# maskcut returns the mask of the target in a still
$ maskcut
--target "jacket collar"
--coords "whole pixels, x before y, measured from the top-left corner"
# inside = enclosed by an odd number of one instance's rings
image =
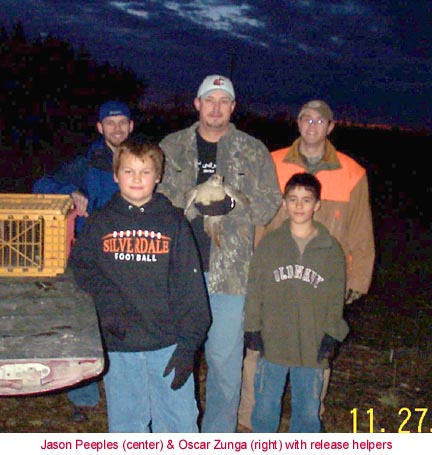
[[[326,138],[325,145],[325,151],[318,170],[326,169],[327,170],[337,169],[341,167],[341,165],[337,153],[336,149],[330,141]],[[282,162],[296,164],[300,166],[304,167],[304,162],[302,156],[300,152],[300,145],[301,139],[300,137],[294,141],[294,142],[288,150]]]
[[[318,234],[309,242],[310,246],[314,248],[327,248],[333,245],[331,237],[327,228],[321,223],[315,220],[314,219],[314,223],[318,230]],[[290,223],[289,219],[285,219],[282,225],[288,235],[289,241],[295,242],[295,241],[291,233],[290,227]]]
[[[190,135],[191,140],[194,140],[196,136],[195,136],[198,132],[199,124],[199,120],[192,125],[189,129],[191,136]],[[220,141],[222,141],[226,139],[224,138],[229,138],[231,134],[236,131],[236,127],[233,123],[229,123],[229,128],[227,133],[221,137]]]

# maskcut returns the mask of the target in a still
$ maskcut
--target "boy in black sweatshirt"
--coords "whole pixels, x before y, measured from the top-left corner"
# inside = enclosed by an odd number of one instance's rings
[[[208,300],[199,258],[191,229],[181,210],[174,207],[166,197],[154,191],[161,178],[163,165],[163,153],[157,145],[141,144],[126,140],[113,155],[114,178],[120,189],[104,207],[90,215],[72,250],[70,262],[78,284],[93,296],[105,345],[108,352],[108,370],[104,378],[110,432],[197,432],[198,409],[194,396],[193,364],[195,352],[204,339],[210,323]]]

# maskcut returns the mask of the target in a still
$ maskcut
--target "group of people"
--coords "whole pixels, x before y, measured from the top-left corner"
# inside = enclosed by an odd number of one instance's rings
[[[323,401],[330,376],[330,365],[338,344],[348,333],[342,307],[369,291],[374,259],[374,245],[366,170],[348,156],[337,151],[327,138],[334,126],[333,113],[325,102],[316,100],[306,103],[298,113],[299,137],[291,147],[271,153],[262,142],[235,127],[231,120],[237,102],[232,82],[222,75],[209,75],[200,84],[194,103],[199,120],[188,128],[168,135],[158,144],[137,142],[130,135],[135,127],[127,104],[111,100],[100,106],[97,128],[102,138],[84,155],[34,183],[33,192],[70,194],[78,211],[77,236],[69,261],[78,285],[93,296],[107,353],[107,369],[104,376],[109,432],[236,432],[239,423],[255,432],[277,432],[279,425],[282,400],[288,376],[291,388],[290,432],[320,432]],[[97,405],[100,398],[97,381],[69,390],[76,421],[85,418],[86,407]],[[216,174],[223,177],[224,196],[194,203],[185,215],[186,194]],[[193,373],[197,352],[203,345],[207,367],[206,390],[203,419],[199,428]],[[207,234],[207,220],[218,220],[218,241]]]

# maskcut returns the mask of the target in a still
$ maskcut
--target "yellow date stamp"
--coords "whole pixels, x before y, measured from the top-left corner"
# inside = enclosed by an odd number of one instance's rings
[[[428,416],[429,408],[417,408],[411,409],[407,407],[401,407],[397,413],[400,418],[398,428],[393,429],[389,432],[394,432],[406,434],[412,433],[413,432],[407,429],[407,424],[416,425],[417,433],[428,432],[432,432],[432,428],[427,428],[424,425],[425,418]],[[353,433],[357,433],[359,423],[366,423],[369,429],[369,433],[379,432],[384,433],[390,430],[383,428],[379,428],[377,432],[376,429],[377,429],[375,420],[374,409],[370,408],[362,412],[357,408],[353,408],[349,411],[352,416],[352,425]]]

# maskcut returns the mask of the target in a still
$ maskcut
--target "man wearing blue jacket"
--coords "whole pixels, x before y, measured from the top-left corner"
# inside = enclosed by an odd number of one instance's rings
[[[64,164],[54,174],[41,177],[33,186],[33,193],[54,194],[67,194],[72,197],[78,216],[76,223],[76,235],[80,232],[89,214],[96,209],[100,208],[106,204],[114,193],[118,191],[118,185],[114,182],[112,163],[114,150],[132,133],[134,126],[129,107],[125,103],[114,100],[110,100],[100,105],[96,127],[101,136],[98,140],[91,144],[85,156],[80,156],[70,162]],[[78,422],[88,419],[84,407],[93,407],[98,404],[100,397],[97,382],[92,382],[87,385],[70,390],[67,395],[74,405],[73,419]]]

